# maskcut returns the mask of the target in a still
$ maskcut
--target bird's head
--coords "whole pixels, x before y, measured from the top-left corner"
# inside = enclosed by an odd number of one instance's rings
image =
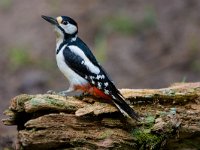
[[[66,38],[64,39],[68,38],[72,37],[72,38],[76,36],[78,32],[78,26],[76,22],[71,18],[67,16],[59,16],[56,18],[45,16],[41,15],[43,16],[41,17],[50,23],[55,27],[56,35],[57,33],[57,38]]]

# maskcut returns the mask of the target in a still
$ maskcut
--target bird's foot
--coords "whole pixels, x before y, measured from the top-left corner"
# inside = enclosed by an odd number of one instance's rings
[[[74,96],[74,97],[87,103],[93,104],[95,101],[93,98],[94,97],[90,94],[85,92],[83,93],[79,94],[81,95]]]
[[[66,91],[62,91],[57,93],[58,95],[63,96],[64,96],[64,97],[69,95],[69,91],[67,89]]]
[[[48,94],[55,95],[58,93],[52,90],[48,90],[46,93]]]
[[[80,94],[75,96],[75,98],[80,99],[82,100],[85,96],[86,97],[90,96],[90,94],[85,92],[84,92]]]
[[[69,91],[68,90],[64,91],[58,92],[51,90],[50,90],[46,92],[47,94],[56,95],[64,96],[68,96]]]

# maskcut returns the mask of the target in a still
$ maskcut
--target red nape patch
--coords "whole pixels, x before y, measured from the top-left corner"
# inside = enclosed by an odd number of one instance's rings
[[[96,97],[101,98],[108,100],[113,99],[111,97],[107,95],[103,92],[97,88],[93,86],[92,86],[89,84],[85,85],[78,85],[74,86],[75,90],[80,91],[91,94],[92,95]]]

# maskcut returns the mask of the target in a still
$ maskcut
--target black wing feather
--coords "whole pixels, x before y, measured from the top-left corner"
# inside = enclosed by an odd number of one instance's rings
[[[100,65],[97,63],[94,62],[92,63],[100,69],[100,73],[99,74],[95,74],[90,71],[87,67],[87,66],[82,64],[82,63],[84,60],[78,55],[77,55],[68,48],[70,47],[65,47],[64,51],[63,49],[63,53],[65,60],[66,64],[74,71],[89,82],[89,83],[95,86],[97,86],[97,84],[98,82],[103,83],[108,82],[108,86],[103,86],[101,90],[107,88],[107,90],[112,91],[110,92],[116,93],[121,95],[117,88],[114,85]],[[104,75],[105,78],[102,79],[102,78],[97,79],[97,75]],[[94,85],[92,82],[93,79],[94,83]],[[95,78],[90,78],[90,77],[94,77]],[[86,75],[88,76],[86,79]],[[95,57],[93,55],[91,56]],[[94,59],[96,58],[92,58]]]
[[[124,100],[124,98],[119,91],[115,86],[111,80],[109,78],[107,74],[104,70],[98,63],[96,59],[85,43],[82,42],[82,41],[78,43],[80,49],[84,49],[84,51],[83,51],[90,61],[96,66],[100,69],[100,73],[98,75],[104,75],[104,78],[101,78],[97,79],[97,75],[97,74],[92,73],[87,66],[82,64],[82,63],[84,60],[78,55],[77,55],[71,51],[69,47],[65,47],[65,48],[63,51],[64,58],[67,65],[74,71],[89,82],[92,85],[98,88],[98,83],[105,83],[107,82],[108,83],[108,87],[103,84],[102,85],[102,87],[98,89],[105,93],[105,88],[108,92],[109,90],[109,94],[106,94],[112,97],[114,102],[118,109],[121,109],[129,115],[129,116],[138,120],[138,115],[134,111]],[[77,47],[77,43],[71,43],[71,45],[76,45]],[[92,77],[94,78],[89,78]],[[91,81],[93,80],[94,82]],[[87,78],[86,76],[87,74]]]
[[[77,55],[70,50],[69,47],[65,47],[65,49],[63,51],[64,58],[67,65],[74,71],[82,77],[85,78],[85,75],[94,75],[94,73],[90,72],[90,71],[87,67],[87,66],[81,64],[82,61],[85,61],[78,55]]]

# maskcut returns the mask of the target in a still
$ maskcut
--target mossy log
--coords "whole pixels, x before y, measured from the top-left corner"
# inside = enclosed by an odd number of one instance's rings
[[[96,99],[90,96],[82,97],[65,97],[54,94],[47,94],[29,95],[25,94],[14,97],[11,101],[10,106],[4,113],[9,117],[6,119],[2,120],[5,125],[17,125],[18,133],[18,140],[17,149],[33,150],[66,149],[141,149],[160,149],[163,147],[170,149],[181,149],[182,147],[189,148],[198,149],[200,145],[200,83],[182,83],[180,84],[175,84],[168,88],[160,89],[124,89],[120,90],[125,97],[128,103],[143,117],[142,121],[138,122],[129,118],[124,117],[114,106],[100,99]]]

